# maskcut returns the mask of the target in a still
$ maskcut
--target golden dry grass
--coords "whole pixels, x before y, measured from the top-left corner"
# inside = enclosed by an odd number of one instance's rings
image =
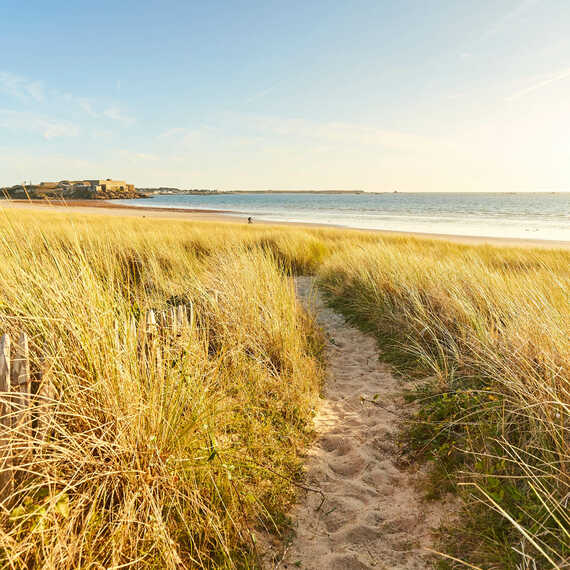
[[[30,335],[33,372],[43,371],[57,386],[51,437],[38,447],[23,429],[11,435],[19,467],[14,495],[5,500],[0,515],[0,557],[5,567],[102,568],[255,567],[252,528],[281,529],[296,487],[291,480],[299,475],[299,453],[310,439],[310,421],[321,378],[318,331],[296,302],[290,272],[316,273],[334,305],[380,337],[388,357],[405,361],[433,378],[416,397],[421,401],[418,421],[407,433],[411,452],[432,458],[439,481],[459,482],[470,513],[455,530],[448,551],[485,567],[560,567],[569,550],[568,532],[570,391],[569,384],[569,252],[465,246],[444,242],[349,231],[181,222],[10,211],[0,217],[0,332],[26,331]],[[182,302],[192,307],[193,320],[182,336],[163,337],[163,363],[144,363],[128,324],[150,308],[161,310]]]
[[[570,255],[564,251],[526,250],[413,242],[352,248],[332,256],[321,269],[321,281],[338,308],[378,334],[387,350],[408,356],[407,366],[414,366],[433,378],[415,395],[421,406],[418,423],[409,428],[410,447],[434,460],[444,479],[454,471],[467,505],[462,530],[453,529],[455,555],[487,568],[562,567],[570,554],[570,519],[568,508],[570,487]]]
[[[30,335],[33,373],[42,369],[57,388],[52,435],[40,446],[22,429],[12,436],[18,471],[14,495],[4,500],[0,528],[0,555],[3,567],[25,568],[130,567],[229,567],[254,565],[251,529],[279,525],[294,488],[288,478],[295,478],[300,464],[296,453],[309,436],[311,412],[320,382],[317,339],[311,322],[297,304],[291,282],[272,254],[251,240],[238,240],[233,231],[216,233],[213,229],[76,218],[58,220],[11,215],[0,222],[0,331],[14,334],[23,329]],[[159,309],[182,302],[192,306],[193,320],[182,336],[166,340],[163,366],[143,360],[128,324],[150,308]]]

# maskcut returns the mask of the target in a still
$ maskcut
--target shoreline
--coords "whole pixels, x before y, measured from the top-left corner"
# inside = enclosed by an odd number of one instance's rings
[[[171,208],[156,206],[139,206],[113,203],[109,201],[81,200],[58,201],[36,200],[10,200],[2,199],[0,203],[0,210],[7,209],[41,210],[45,211],[62,212],[66,211],[76,213],[179,220],[180,221],[203,221],[244,224],[244,220],[240,216],[247,217],[244,213],[228,210],[218,210],[191,208]],[[526,247],[536,247],[550,249],[570,249],[570,241],[486,236],[477,236],[375,229],[355,228],[337,225],[314,222],[301,222],[273,221],[256,218],[256,225],[305,227],[317,229],[321,228],[340,229],[346,231],[369,232],[384,234],[391,236],[406,236],[447,241],[469,245],[496,245]]]

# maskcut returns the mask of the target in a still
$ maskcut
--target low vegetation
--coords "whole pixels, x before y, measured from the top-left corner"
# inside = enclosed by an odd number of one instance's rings
[[[441,550],[485,568],[562,567],[570,552],[569,483],[570,356],[569,337],[570,254],[560,251],[475,247],[350,231],[180,222],[9,211],[0,216],[0,333],[28,332],[34,377],[51,380],[57,397],[47,405],[52,415],[50,435],[39,446],[25,429],[16,429],[10,436],[17,463],[17,483],[0,511],[0,561],[10,568],[195,567],[214,568],[257,567],[254,531],[280,532],[300,474],[299,453],[311,439],[311,420],[322,377],[320,333],[296,301],[291,274],[315,273],[333,305],[376,335],[387,356],[407,375],[422,380],[409,395],[418,403],[418,414],[405,433],[407,450],[414,459],[433,461],[433,490],[457,490],[467,506],[453,532],[443,533]],[[164,338],[161,362],[144,358],[131,322],[141,328],[147,309],[162,310],[182,303],[188,306],[192,318],[181,333]]]

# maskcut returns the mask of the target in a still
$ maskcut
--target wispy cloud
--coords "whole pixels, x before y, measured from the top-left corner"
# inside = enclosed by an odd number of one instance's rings
[[[8,71],[0,71],[0,93],[4,93],[21,100],[41,104],[45,107],[49,106],[56,107],[65,102],[67,109],[78,108],[91,118],[98,118],[103,117],[128,125],[135,123],[135,118],[131,116],[116,104],[104,106],[93,99],[54,88],[45,87],[43,82],[27,78]]]
[[[80,98],[76,100],[81,109],[91,117],[95,118],[99,116],[99,112],[98,114],[94,109],[92,102],[90,100],[82,98]]]
[[[103,111],[103,115],[108,118],[113,120],[118,121],[126,125],[134,124],[135,119],[125,114],[122,110],[115,106],[111,106]]]
[[[181,146],[189,146],[200,141],[203,143],[207,139],[214,137],[221,136],[218,128],[208,125],[204,125],[193,128],[176,127],[168,129],[160,134],[156,137],[160,140],[173,142]]]
[[[520,98],[525,96],[530,93],[548,86],[550,84],[570,78],[570,68],[560,73],[553,74],[524,88],[505,98],[506,101],[512,101]]]
[[[276,90],[279,86],[281,82],[278,82],[273,85],[258,90],[245,99],[245,103],[250,103],[264,98],[268,95]]]
[[[160,139],[164,139],[174,137],[184,136],[185,133],[189,130],[184,128],[178,127],[173,127],[175,128],[170,128],[163,132],[158,135],[159,140]]]
[[[53,99],[57,100],[62,98],[66,101],[72,104],[77,106],[88,115],[93,118],[97,118],[101,115],[96,111],[94,106],[95,104],[93,100],[88,98],[75,96],[71,93],[67,92],[62,93],[56,90],[51,90],[50,95]]]
[[[0,109],[0,127],[16,131],[24,131],[38,134],[47,140],[62,137],[73,137],[79,135],[79,127],[72,122],[42,116],[31,113],[4,109]]]
[[[430,149],[439,148],[446,145],[445,141],[436,138],[400,131],[380,128],[373,126],[341,122],[316,122],[298,118],[287,118],[260,116],[252,116],[247,118],[248,123],[261,132],[265,132],[285,137],[300,138],[312,145],[325,143],[345,146],[377,146],[389,150],[404,152],[423,152]]]
[[[44,101],[45,95],[43,84],[39,81],[33,81],[18,75],[5,71],[0,71],[0,91],[21,99],[32,99],[38,102]]]

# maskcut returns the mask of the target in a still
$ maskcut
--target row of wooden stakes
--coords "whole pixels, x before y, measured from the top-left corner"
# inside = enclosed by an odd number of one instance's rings
[[[49,429],[49,408],[46,404],[54,401],[54,395],[53,388],[47,379],[43,382],[39,377],[37,389],[33,393],[27,334],[21,332],[16,342],[12,342],[9,334],[4,334],[0,338],[0,491],[3,495],[12,488],[14,475],[14,461],[12,443],[15,432],[35,438],[39,441],[43,440]]]
[[[168,310],[156,312],[151,309],[147,311],[144,320],[146,327],[146,333],[152,333],[158,327],[162,329],[170,329],[175,333],[181,331],[184,327],[188,325],[192,326],[194,322],[194,314],[192,305],[187,306],[180,304],[175,307],[171,306]],[[136,321],[132,320],[133,325],[136,326]]]
[[[14,480],[12,439],[15,433],[25,434],[39,443],[44,441],[49,429],[56,392],[49,379],[38,374],[32,379],[30,372],[29,342],[26,333],[22,332],[14,342],[8,333],[0,336],[0,494],[5,495],[8,489],[12,488]],[[181,304],[163,311],[148,310],[138,322],[134,317],[131,321],[129,327],[136,338],[142,338],[147,359],[151,354],[148,350],[150,344],[153,348],[153,358],[160,360],[160,332],[176,335],[180,334],[188,325],[192,326],[194,319],[192,307]],[[118,334],[118,322],[115,327]]]

